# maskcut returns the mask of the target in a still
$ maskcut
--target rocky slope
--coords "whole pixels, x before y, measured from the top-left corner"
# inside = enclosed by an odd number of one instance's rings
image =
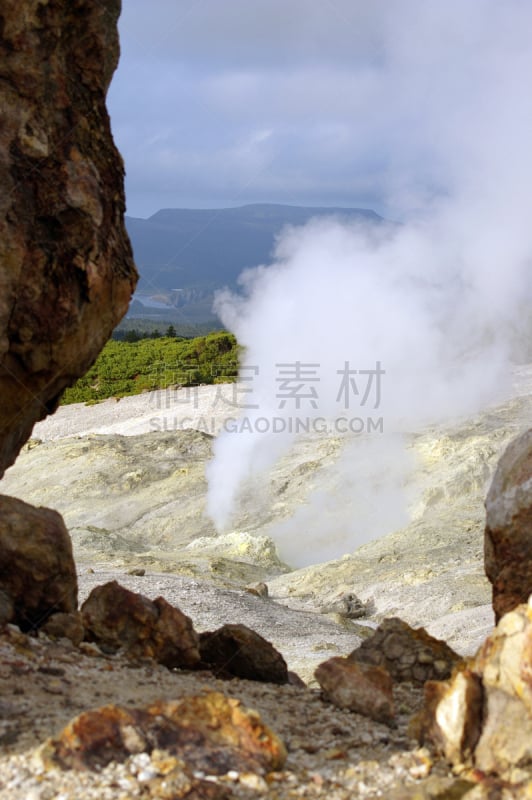
[[[483,574],[484,496],[500,453],[508,441],[527,427],[531,417],[530,368],[519,369],[512,398],[497,407],[443,429],[426,430],[410,438],[419,463],[409,525],[332,562],[291,570],[281,562],[268,535],[310,498],[316,482],[335,493],[341,441],[303,439],[273,471],[253,508],[244,509],[237,531],[222,537],[214,536],[203,514],[205,491],[203,469],[211,451],[211,436],[198,430],[152,431],[153,397],[101,404],[99,408],[65,408],[41,425],[0,488],[24,499],[59,507],[73,533],[81,602],[94,587],[114,579],[151,599],[161,596],[190,616],[198,632],[213,630],[226,623],[244,623],[273,643],[309,686],[276,686],[235,679],[226,683],[206,672],[174,671],[146,660],[102,652],[96,645],[29,637],[8,626],[0,637],[0,735],[2,744],[0,790],[5,800],[97,798],[266,798],[315,797],[330,800],[376,797],[398,800],[468,796],[472,799],[519,798],[521,789],[501,788],[473,772],[460,779],[413,737],[412,717],[421,707],[421,690],[411,683],[396,683],[388,701],[396,706],[395,727],[331,705],[319,691],[312,674],[320,663],[320,681],[332,674],[334,694],[338,669],[350,670],[342,657],[367,644],[379,620],[395,615],[447,639],[461,653],[473,653],[493,625],[490,586]],[[166,751],[137,749],[141,720],[149,720],[150,703],[164,737],[163,709],[171,702],[226,708],[254,708],[286,747],[287,758],[262,769],[246,767],[245,752],[234,756],[234,770],[191,769]],[[434,701],[463,708],[468,737],[478,717],[475,698],[480,680],[490,690],[489,645],[477,665],[481,678],[469,673],[442,686]],[[126,759],[89,772],[58,768],[57,759],[80,759],[80,742],[96,732],[95,753],[117,738],[113,720],[123,718]],[[468,752],[454,749],[454,726],[434,727],[433,717],[423,718],[420,731],[439,743],[459,769]],[[485,737],[500,724],[495,685]],[[503,619],[498,641],[512,650],[512,632]],[[520,720],[519,700],[509,696],[507,709]],[[267,581],[268,596],[258,587],[244,586],[259,579]],[[74,715],[112,703],[90,718]],[[209,759],[205,742],[190,753]],[[213,405],[215,389],[202,391],[205,403]],[[390,639],[391,666],[399,657]],[[523,769],[510,778],[529,780]],[[526,607],[515,620],[527,619]]]
[[[204,427],[207,417],[215,430],[221,425],[224,410],[215,401],[217,387],[201,387],[193,414],[182,398],[174,397],[168,409],[158,394],[107,401],[95,407],[65,407],[35,428],[34,437],[0,484],[1,490],[32,503],[54,507],[62,513],[73,538],[76,562],[101,569],[141,567],[154,574],[165,572],[209,580],[226,588],[242,590],[250,581],[267,580],[273,601],[314,614],[351,592],[367,604],[370,621],[397,614],[413,625],[425,625],[463,652],[474,650],[493,622],[490,587],[483,569],[484,498],[498,458],[508,442],[527,427],[532,416],[531,367],[517,368],[512,398],[474,417],[412,435],[409,442],[419,464],[412,478],[415,499],[409,524],[334,561],[288,572],[268,537],[310,500],[317,483],[324,492],[337,492],[337,461],[341,452],[342,440],[319,437],[301,439],[254,492],[249,489],[233,534],[218,538],[204,512],[206,487],[203,469],[211,454],[211,435],[196,430],[154,431],[154,420],[168,419],[178,429],[180,420],[188,417],[187,425]]]

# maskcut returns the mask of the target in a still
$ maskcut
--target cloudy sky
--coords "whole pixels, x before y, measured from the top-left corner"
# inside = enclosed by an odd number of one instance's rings
[[[483,0],[320,0],[123,0],[121,35],[122,58],[108,97],[115,136],[126,161],[128,213],[145,217],[162,207],[222,207],[254,202],[283,202],[291,204],[365,206],[397,217],[447,189],[449,165],[438,147],[443,125],[450,127],[463,102],[470,102],[468,88],[483,66],[476,56],[484,51],[483,31],[478,32],[479,11],[498,16],[488,33],[495,38],[511,27],[518,48],[527,41],[519,42],[519,13],[526,14],[527,0],[498,4]],[[445,113],[440,115],[434,102],[435,93]]]
[[[353,453],[344,472],[353,483],[331,500],[344,517],[340,521],[321,499],[310,507],[310,516],[274,538],[300,550],[299,536],[306,531],[305,549],[312,554],[320,550],[322,533],[344,535],[337,553],[403,522],[379,518],[409,477],[393,438],[420,425],[471,413],[500,397],[511,378],[510,367],[530,341],[532,162],[532,4],[529,0],[154,0],[123,0],[121,63],[108,96],[114,132],[126,162],[128,214],[146,217],[163,207],[214,208],[257,202],[368,207],[404,224],[387,228],[382,239],[336,219],[286,232],[278,241],[272,268],[248,272],[239,295],[220,295],[216,306],[225,325],[236,334],[252,369],[261,367],[254,385],[257,413],[269,420],[280,413],[273,367],[300,361],[320,364],[320,407],[314,413],[335,418],[339,362],[364,371],[380,362],[387,371],[382,410],[387,436],[372,457]],[[243,481],[278,458],[290,440],[253,430],[249,436],[219,436],[209,476],[209,509],[220,531],[228,525]],[[377,521],[360,530],[360,506],[372,496],[371,511]],[[382,463],[397,464],[379,489]]]

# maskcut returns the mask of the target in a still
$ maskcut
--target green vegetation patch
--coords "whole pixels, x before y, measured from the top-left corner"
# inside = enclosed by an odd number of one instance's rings
[[[82,402],[93,403],[112,397],[121,397],[173,386],[187,386],[235,381],[238,374],[238,356],[239,350],[235,337],[226,331],[188,340],[166,337],[129,342],[109,340],[93,366],[74,386],[66,390],[61,402],[65,404]]]

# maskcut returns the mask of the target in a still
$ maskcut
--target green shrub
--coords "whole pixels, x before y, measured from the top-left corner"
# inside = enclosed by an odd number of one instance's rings
[[[110,340],[105,346],[95,363],[75,385],[65,391],[61,403],[66,404],[82,402],[92,403],[111,397],[121,397],[173,386],[185,386],[235,381],[238,374],[238,346],[234,336],[226,332],[219,332],[189,340],[180,340],[173,337],[164,337],[134,341],[122,341]]]

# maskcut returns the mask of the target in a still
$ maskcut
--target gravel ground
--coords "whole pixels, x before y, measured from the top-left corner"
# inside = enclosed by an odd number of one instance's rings
[[[44,441],[58,439],[70,436],[81,436],[90,433],[115,433],[131,436],[156,430],[173,430],[178,427],[207,429],[203,432],[218,433],[225,419],[236,416],[233,403],[235,384],[220,384],[215,386],[202,386],[179,389],[159,390],[119,399],[112,398],[93,405],[77,404],[62,406],[52,415],[34,427],[33,436]],[[517,395],[532,395],[532,364],[515,367],[513,371],[513,383],[501,400]]]
[[[325,798],[329,800],[375,797],[401,800],[426,786],[446,787],[453,780],[445,765],[437,763],[409,737],[407,730],[410,717],[420,704],[420,692],[405,684],[394,690],[399,715],[395,729],[325,703],[317,690],[261,684],[241,680],[221,681],[205,673],[171,671],[154,664],[128,664],[118,657],[105,656],[92,646],[82,645],[80,651],[65,643],[54,643],[45,638],[31,639],[10,628],[0,637],[0,734],[2,745],[0,760],[0,795],[3,800],[124,800],[162,796],[150,782],[158,773],[149,756],[134,755],[123,764],[112,764],[100,772],[78,772],[44,768],[35,749],[83,710],[113,702],[135,708],[162,697],[170,700],[212,689],[236,698],[260,713],[263,720],[281,737],[289,753],[284,770],[266,775],[230,773],[206,777],[225,789],[221,797],[259,798]]]
[[[203,776],[219,787],[223,798],[322,798],[326,800],[352,800],[356,798],[384,798],[391,800],[462,797],[467,786],[458,785],[448,769],[410,738],[407,725],[421,703],[420,691],[407,684],[396,687],[397,727],[392,729],[351,712],[339,710],[324,702],[316,688],[281,687],[238,680],[223,682],[206,673],[171,671],[151,663],[131,664],[119,657],[108,657],[87,644],[77,649],[65,642],[50,642],[46,637],[28,638],[10,627],[0,634],[0,797],[5,800],[123,800],[161,797],[152,781],[158,770],[148,755],[134,756],[123,764],[113,764],[99,773],[46,770],[36,755],[36,748],[83,710],[112,702],[136,708],[159,698],[172,699],[212,689],[240,699],[246,706],[257,709],[266,723],[283,739],[289,754],[283,771],[262,776],[231,772],[223,776]],[[269,639],[283,652],[291,668],[310,680],[315,663],[352,651],[363,633],[358,623],[339,624],[328,617],[311,612],[304,602],[306,584],[289,600],[289,581],[281,578],[286,595],[265,600],[189,578],[154,573],[139,577],[126,575],[95,564],[83,564],[79,575],[82,600],[94,585],[115,578],[125,585],[150,596],[162,594],[191,616],[198,630],[209,629],[237,616]],[[196,391],[159,392],[86,406],[66,406],[34,428],[33,437],[46,441],[95,433],[131,436],[156,430],[196,427],[215,434],[232,411],[222,388],[201,386]],[[486,605],[475,608],[462,607],[438,620],[437,635],[456,634],[457,624],[477,638],[490,623],[491,609]],[[516,372],[521,392],[532,380],[532,367],[524,367]],[[320,592],[308,595],[315,608]],[[301,608],[285,608],[284,604],[301,602]],[[315,573],[308,577],[315,589]],[[192,793],[188,800],[205,796]]]
[[[32,437],[47,441],[73,436],[82,436],[91,433],[108,434],[115,433],[128,436],[163,430],[171,431],[183,428],[196,428],[212,434],[218,433],[224,420],[235,415],[235,408],[229,404],[233,396],[233,385],[200,386],[181,389],[177,391],[172,389],[155,391],[118,399],[112,398],[93,405],[75,404],[60,406],[56,413],[35,425]]]

